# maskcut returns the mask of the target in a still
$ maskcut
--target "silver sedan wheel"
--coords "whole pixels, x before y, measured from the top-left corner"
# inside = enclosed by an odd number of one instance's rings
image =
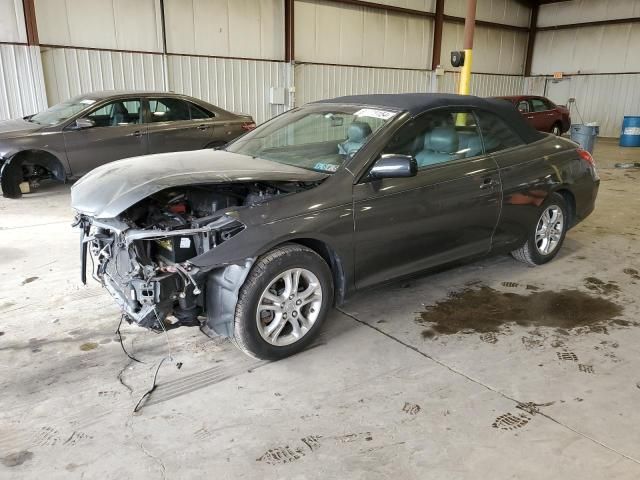
[[[560,242],[564,229],[564,218],[562,210],[558,205],[551,205],[545,209],[540,218],[536,227],[535,238],[536,248],[541,255],[548,255],[556,249]]]
[[[280,346],[290,345],[298,341],[308,333],[318,318],[321,309],[323,294],[321,285],[317,277],[309,270],[302,268],[293,268],[282,273],[270,282],[263,292],[258,303],[256,314],[257,327],[262,338],[271,345]]]

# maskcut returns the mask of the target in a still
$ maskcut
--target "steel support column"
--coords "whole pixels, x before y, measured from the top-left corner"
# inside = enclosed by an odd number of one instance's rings
[[[460,77],[459,94],[464,95],[468,95],[470,92],[471,70],[472,66],[472,54],[475,25],[476,7],[477,0],[467,0],[467,8],[465,20],[463,48],[465,54],[463,66]]]

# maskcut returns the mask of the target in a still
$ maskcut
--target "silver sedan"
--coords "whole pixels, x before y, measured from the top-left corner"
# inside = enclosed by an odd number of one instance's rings
[[[0,183],[4,197],[15,198],[37,187],[42,180],[53,179],[63,182],[76,179],[99,166],[120,159],[158,153],[220,147],[249,130],[256,128],[252,116],[232,113],[193,97],[165,92],[108,91],[84,94],[56,105],[43,112],[19,119],[0,122]]]

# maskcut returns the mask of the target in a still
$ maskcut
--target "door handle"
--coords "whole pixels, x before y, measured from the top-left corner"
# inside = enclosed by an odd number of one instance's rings
[[[480,186],[480,189],[484,189],[493,188],[494,186],[498,186],[500,183],[499,181],[493,178],[489,177],[485,178]]]
[[[205,124],[202,124],[198,126],[197,129],[202,130],[200,131],[206,130],[210,128],[210,126]]]
[[[131,133],[127,136],[137,137],[141,137],[142,136],[142,132],[139,130],[138,130]]]

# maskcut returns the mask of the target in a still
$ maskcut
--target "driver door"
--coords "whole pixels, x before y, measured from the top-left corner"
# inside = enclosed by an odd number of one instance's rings
[[[478,254],[490,251],[492,235],[499,217],[501,194],[498,170],[495,161],[484,153],[480,135],[473,113],[453,110],[440,110],[434,113],[428,112],[402,126],[380,153],[411,155],[417,159],[419,171],[415,177],[371,180],[365,176],[354,188],[356,287],[360,288]]]
[[[147,154],[147,127],[141,122],[141,100],[137,98],[122,98],[104,103],[84,116],[93,122],[94,127],[79,129],[73,124],[66,127],[63,134],[69,163],[73,177],[79,177],[99,166],[119,159],[143,155]]]

